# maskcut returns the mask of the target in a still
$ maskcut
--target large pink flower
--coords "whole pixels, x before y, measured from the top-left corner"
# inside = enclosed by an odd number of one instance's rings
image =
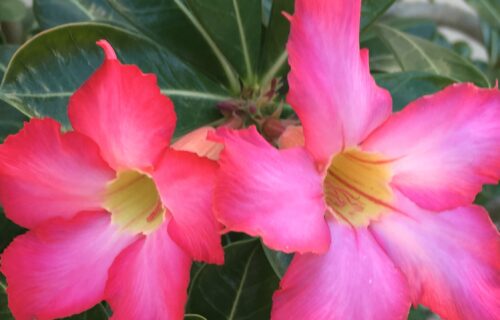
[[[406,317],[411,303],[426,305],[445,319],[500,319],[500,245],[498,233],[484,209],[470,204],[484,183],[497,183],[500,177],[500,93],[498,89],[481,89],[469,84],[454,85],[434,95],[416,100],[399,113],[391,115],[391,97],[387,91],[378,87],[369,73],[368,51],[359,49],[360,0],[296,0],[295,14],[291,19],[291,32],[288,47],[290,67],[288,101],[296,111],[303,125],[304,146],[277,150],[262,138],[254,128],[238,131],[219,129],[216,136],[226,145],[220,159],[221,170],[214,199],[216,214],[229,229],[261,237],[269,247],[287,252],[297,252],[274,298],[272,319],[401,319]],[[296,131],[287,133],[291,141],[296,141]]]
[[[216,163],[188,152],[175,150],[169,147],[176,120],[172,102],[161,94],[154,75],[144,74],[135,65],[121,65],[108,42],[100,41],[106,56],[105,62],[71,98],[69,106],[69,117],[75,131],[61,133],[59,124],[52,119],[32,120],[17,134],[8,138],[0,148],[0,200],[9,219],[31,231],[16,238],[3,254],[1,269],[7,279],[9,306],[16,319],[49,319],[63,317],[86,310],[104,299],[111,304],[114,319],[183,319],[192,259],[215,263],[223,263],[223,251],[220,243],[219,228],[211,211]]]

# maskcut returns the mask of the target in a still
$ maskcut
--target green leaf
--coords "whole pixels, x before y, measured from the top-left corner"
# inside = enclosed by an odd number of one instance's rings
[[[6,285],[4,281],[3,282],[3,277],[1,277],[0,282],[0,319],[5,320],[14,320],[14,318],[11,313],[8,307],[8,301],[6,291]]]
[[[131,24],[145,35],[155,41],[160,45],[170,50],[185,61],[195,66],[210,76],[227,82],[234,93],[239,92],[239,84],[236,74],[228,61],[206,29],[191,10],[187,6],[184,0],[145,0],[141,1],[131,0],[108,0],[115,10],[127,19]]]
[[[9,62],[12,57],[17,49],[18,49],[18,46],[12,45],[0,45],[0,79],[2,79],[5,72],[7,68]]]
[[[92,308],[80,314],[65,318],[63,319],[70,320],[108,320],[111,314],[110,311],[107,306],[103,303],[99,303],[101,304],[98,304]]]
[[[500,0],[466,0],[468,3],[477,9],[481,17],[482,17],[490,24],[496,28],[500,28]]]
[[[202,0],[188,0],[187,3],[207,32],[235,70],[239,73],[247,84],[252,84],[255,78],[261,42],[261,0],[214,0],[210,1]]]
[[[361,27],[361,30],[364,31],[374,23],[378,17],[382,15],[396,0],[363,0],[362,3]]]
[[[267,259],[269,263],[278,277],[281,278],[283,277],[290,264],[294,254],[289,254],[278,251],[273,250],[269,248],[262,244],[263,249]]]
[[[423,72],[398,72],[400,73],[380,74],[375,75],[376,82],[381,86],[389,90],[393,99],[393,110],[398,111],[402,110],[409,103],[422,96],[434,93],[453,83],[450,79]]]
[[[455,81],[466,82],[472,82],[484,87],[489,87],[489,82],[485,75],[474,66],[474,65],[451,50],[447,49],[428,41],[405,33],[387,26],[382,25],[378,25],[376,30],[379,36],[387,45],[391,49],[404,71],[421,71],[445,77]]]
[[[422,320],[435,319],[431,317],[433,317],[433,313],[427,309],[421,306],[417,306],[419,307],[415,309],[413,307],[411,308],[408,316],[408,320]]]
[[[0,95],[25,113],[33,117],[49,116],[63,123],[66,129],[70,128],[66,109],[69,96],[99,67],[103,60],[103,54],[95,44],[96,40],[106,38],[114,46],[121,61],[130,64],[137,64],[145,72],[156,74],[163,93],[169,95],[175,103],[178,118],[176,134],[182,134],[220,118],[220,114],[215,106],[218,101],[230,99],[227,92],[223,88],[182,62],[168,51],[146,38],[114,26],[90,22],[62,26],[34,37],[16,53],[7,71],[0,89]]]
[[[0,208],[0,253],[10,244],[15,237],[25,232],[25,229],[15,224],[6,217],[4,213],[2,208]]]
[[[200,315],[194,314],[187,314],[184,316],[184,320],[206,320],[208,319]]]
[[[263,45],[260,63],[261,85],[265,86],[274,78],[282,75],[287,72],[287,53],[285,48],[290,29],[290,22],[283,16],[282,11],[293,15],[294,7],[294,0],[274,0],[272,4],[269,23],[267,28],[265,28],[263,36]]]
[[[0,0],[0,21],[18,21],[24,18],[26,14],[26,8],[22,1],[18,0]]]
[[[194,277],[187,308],[188,312],[202,314],[209,319],[225,319],[229,320],[242,319],[269,319],[273,293],[278,287],[279,280],[268,263],[260,242],[255,239],[229,244],[225,249],[225,262],[224,266],[207,265]]]
[[[63,1],[59,0],[34,0],[33,7],[36,19],[42,29],[48,29],[63,24],[76,22],[95,21],[106,21],[119,24],[126,25],[128,24],[126,20],[117,13],[109,4],[107,0],[67,0]]]

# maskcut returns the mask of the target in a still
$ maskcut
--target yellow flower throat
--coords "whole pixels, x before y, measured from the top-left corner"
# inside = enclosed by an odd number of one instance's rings
[[[324,192],[326,202],[334,215],[340,220],[355,226],[364,226],[368,225],[370,221],[376,219],[384,213],[390,211],[390,204],[393,198],[393,194],[389,183],[391,179],[389,161],[385,160],[381,155],[361,151],[357,149],[347,149],[334,157],[328,169],[324,182]]]

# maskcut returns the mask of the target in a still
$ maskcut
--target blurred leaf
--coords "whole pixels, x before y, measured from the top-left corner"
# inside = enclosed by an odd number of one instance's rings
[[[145,38],[114,26],[90,22],[63,26],[41,34],[28,41],[14,57],[6,73],[0,89],[0,95],[25,113],[35,117],[49,116],[63,123],[66,129],[70,127],[66,111],[68,98],[98,67],[103,62],[103,55],[100,49],[95,45],[95,41],[102,38],[107,38],[115,48],[119,57],[123,63],[136,64],[145,72],[156,74],[163,93],[169,95],[175,103],[178,120],[176,133],[181,134],[222,117],[215,106],[218,101],[229,99],[226,92],[223,88],[182,62],[165,49]]]
[[[394,0],[362,0],[361,25],[361,30],[364,31],[380,16],[396,1]]]
[[[73,0],[69,1],[53,0],[34,0],[33,7],[37,21],[42,29],[48,29],[63,24],[75,22],[96,21],[106,21],[119,24],[126,25],[128,24],[126,20],[119,15],[109,4],[107,0]]]
[[[433,314],[432,312],[425,308],[421,306],[417,306],[419,307],[415,309],[413,307],[411,308],[408,316],[408,320],[429,320]]]
[[[68,320],[105,320],[109,319],[110,314],[107,308],[104,304],[105,303],[101,303],[86,311],[80,314],[65,318],[63,319]]]
[[[261,42],[261,17],[262,13],[261,4],[261,0],[187,0],[188,5],[207,32],[235,70],[239,73],[247,84],[252,84],[255,78]]]
[[[8,303],[6,291],[6,286],[4,281],[3,280],[3,276],[1,280],[0,278],[0,319],[5,320],[14,320],[14,319],[8,307]]]
[[[274,0],[272,4],[269,23],[267,28],[265,28],[263,36],[263,47],[260,62],[260,73],[262,77],[261,85],[265,86],[271,80],[276,77],[283,75],[287,70],[287,54],[285,48],[290,29],[290,22],[283,16],[282,11],[293,15],[294,7],[294,0]]]
[[[380,37],[393,52],[404,71],[420,71],[427,72],[456,81],[465,82],[470,81],[484,87],[489,87],[489,82],[485,75],[472,64],[451,50],[444,48],[426,40],[407,34],[387,26],[382,25],[378,25],[377,30]]]
[[[22,20],[26,14],[26,7],[21,0],[0,0],[0,21],[7,21],[9,22]]]
[[[6,217],[4,213],[2,208],[0,208],[0,253],[10,244],[15,237],[25,232],[25,229],[15,224]]]
[[[224,266],[205,265],[193,281],[187,308],[188,312],[202,314],[209,319],[256,319],[269,319],[273,292],[277,289],[279,280],[268,263],[260,242],[255,239],[229,244],[225,249],[225,262]]]
[[[375,75],[376,82],[381,86],[389,90],[393,99],[393,111],[401,111],[407,104],[422,96],[434,93],[453,83],[453,81],[447,78],[424,72],[398,72],[400,73],[380,74]]]
[[[11,58],[14,54],[18,47],[19,46],[11,45],[0,45],[0,79],[2,79],[8,64]]]
[[[294,254],[289,254],[278,251],[273,250],[269,248],[262,244],[263,249],[267,259],[269,263],[278,277],[281,278],[283,277],[290,264]]]
[[[500,28],[500,0],[466,0],[467,4],[468,3],[477,9],[481,17],[482,17],[490,24],[496,28]]]

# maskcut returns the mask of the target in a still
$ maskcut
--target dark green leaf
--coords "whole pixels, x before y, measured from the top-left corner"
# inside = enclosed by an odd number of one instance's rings
[[[120,16],[109,4],[107,0],[68,0],[64,1],[58,0],[35,0],[33,5],[36,19],[42,29],[48,29],[63,24],[75,22],[96,21],[106,21],[126,25],[128,24],[125,19]]]
[[[389,90],[393,99],[393,111],[399,111],[412,101],[422,96],[434,93],[453,83],[450,79],[423,72],[399,72],[401,73],[381,74],[374,75],[376,82],[381,86]]]
[[[8,303],[6,291],[6,287],[5,283],[2,278],[1,280],[0,278],[0,319],[5,320],[14,320],[14,319],[8,307]]]
[[[110,312],[107,308],[107,307],[104,303],[100,303],[87,311],[83,312],[83,313],[66,318],[64,319],[69,320],[105,320],[109,319],[110,313]]]
[[[177,134],[183,133],[218,119],[220,115],[215,106],[218,101],[229,99],[224,89],[183,63],[168,51],[145,38],[114,26],[95,23],[80,23],[56,28],[32,38],[14,57],[6,73],[0,89],[0,95],[25,113],[35,117],[49,116],[58,120],[69,129],[69,124],[66,110],[68,98],[103,61],[102,51],[95,45],[95,41],[102,38],[107,38],[115,48],[122,62],[137,64],[143,71],[156,74],[162,91],[174,100],[178,117]]]
[[[447,49],[428,41],[405,33],[387,26],[379,25],[377,28],[377,32],[380,37],[393,52],[404,71],[420,71],[427,72],[453,80],[466,82],[470,81],[484,87],[489,87],[489,82],[485,75],[471,63],[451,50]]]
[[[283,277],[293,257],[293,254],[289,254],[278,251],[273,250],[269,248],[262,244],[265,254],[271,266],[278,277],[281,278]]]
[[[187,314],[184,316],[184,320],[207,320],[206,318],[200,315],[194,314]]]
[[[145,0],[141,1],[131,0],[108,0],[111,5],[135,27],[160,45],[170,50],[183,59],[209,75],[228,83],[234,93],[239,92],[239,85],[237,77],[231,66],[208,32],[183,0]]]
[[[0,253],[10,244],[15,237],[25,232],[25,229],[18,226],[8,219],[3,212],[2,208],[0,208]]]
[[[15,52],[17,50],[18,46],[12,45],[0,45],[0,79],[2,79],[5,71],[11,58]]]
[[[286,73],[287,69],[287,54],[285,48],[290,29],[290,22],[283,16],[282,11],[293,15],[294,5],[294,0],[277,0],[272,2],[272,6],[269,23],[267,28],[265,28],[263,36],[263,45],[260,64],[260,72],[262,76],[261,86],[267,85],[269,81],[276,77]]]
[[[18,21],[22,19],[26,14],[26,8],[21,0],[0,0],[0,21]]]
[[[362,3],[361,29],[363,31],[365,30],[380,16],[396,1],[394,0],[363,0]]]
[[[421,306],[420,305],[417,309],[411,308],[408,316],[408,320],[430,320],[433,315],[433,313],[427,309]]]
[[[277,289],[279,280],[268,263],[260,242],[255,239],[243,241],[228,245],[225,249],[225,262],[224,266],[206,265],[194,279],[188,303],[187,310],[192,313],[202,314],[209,319],[226,319],[230,320],[241,319],[269,319],[273,292]]]
[[[252,84],[255,80],[258,59],[260,51],[261,37],[261,0],[214,0],[210,1],[202,0],[188,0],[188,5],[218,47],[233,67],[242,77],[247,84]]]

